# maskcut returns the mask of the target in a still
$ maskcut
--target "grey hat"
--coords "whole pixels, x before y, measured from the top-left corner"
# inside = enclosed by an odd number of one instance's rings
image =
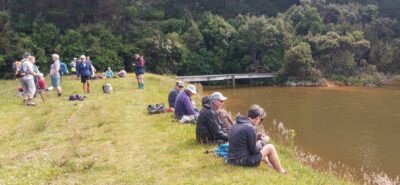
[[[176,85],[180,87],[183,87],[184,86],[184,82],[183,81],[180,81],[176,82]]]
[[[26,58],[30,56],[30,53],[26,51],[25,51],[23,55],[24,58]]]
[[[221,94],[223,93],[217,92],[215,92],[211,94],[210,97],[210,98],[212,101],[215,100],[225,101],[227,98],[228,97],[225,97]]]

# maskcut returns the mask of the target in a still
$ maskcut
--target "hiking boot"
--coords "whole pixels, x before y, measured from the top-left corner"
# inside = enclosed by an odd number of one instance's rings
[[[58,93],[58,95],[56,96],[61,97],[62,95],[62,93]]]

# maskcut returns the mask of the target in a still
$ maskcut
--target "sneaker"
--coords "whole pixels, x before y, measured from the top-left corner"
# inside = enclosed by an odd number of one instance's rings
[[[62,95],[62,93],[58,93],[58,95],[56,96],[61,97]]]
[[[32,101],[28,101],[27,104],[29,106],[36,106],[37,104],[36,103]]]

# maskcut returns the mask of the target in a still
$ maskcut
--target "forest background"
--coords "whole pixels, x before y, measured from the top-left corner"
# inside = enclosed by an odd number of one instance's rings
[[[398,73],[400,69],[400,21],[400,4],[394,0],[208,0],[40,0],[0,0],[0,73],[3,78],[12,78],[12,62],[20,59],[25,50],[36,56],[41,71],[48,72],[51,62],[50,54],[59,53],[62,61],[66,63],[83,54],[90,56],[96,68],[101,72],[109,66],[115,70],[123,69],[132,70],[132,55],[137,52],[145,56],[147,71],[163,74],[189,75],[258,72],[278,72],[283,79],[302,80],[317,80],[323,78],[334,80],[377,81],[384,76]]]

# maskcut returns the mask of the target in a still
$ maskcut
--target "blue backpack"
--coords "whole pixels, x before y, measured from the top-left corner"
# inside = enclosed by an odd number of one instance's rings
[[[225,143],[223,144],[222,144],[219,146],[217,148],[214,152],[214,153],[216,157],[220,157],[224,158],[224,159],[228,157],[229,145],[229,143]]]
[[[69,72],[66,64],[62,62],[60,62],[60,71],[61,75],[65,75],[69,73],[67,72]]]

